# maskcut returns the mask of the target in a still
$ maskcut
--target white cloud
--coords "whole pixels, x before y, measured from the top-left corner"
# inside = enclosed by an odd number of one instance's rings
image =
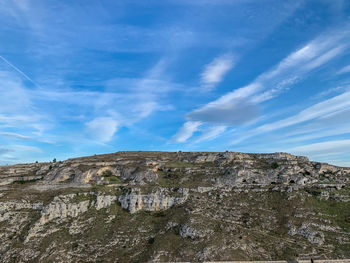
[[[259,108],[258,104],[273,98],[281,92],[302,79],[309,72],[322,66],[339,55],[348,47],[349,33],[347,30],[339,31],[329,32],[316,38],[298,50],[293,52],[280,62],[272,69],[265,72],[259,76],[250,84],[232,91],[211,102],[199,108],[194,110],[186,115],[187,120],[191,122],[209,123],[222,126],[233,125],[240,125],[254,122],[258,119],[259,113]],[[342,99],[349,96],[343,93],[343,97],[335,98],[336,103],[341,102],[344,104],[333,104],[331,100],[329,104],[323,105],[315,106],[302,112],[298,115],[282,121],[262,126],[257,129],[252,131],[233,142],[233,144],[264,131],[273,130],[278,128],[278,126],[283,127],[296,123],[318,117],[325,113],[326,107],[331,106],[340,109],[348,103]],[[337,109],[328,108],[331,113]]]
[[[340,55],[343,50],[347,47],[349,33],[346,31],[342,32],[332,32],[321,36],[308,43],[308,44],[289,55],[273,68],[257,77],[251,84],[232,91],[192,112],[187,115],[189,121],[200,121],[206,123],[237,125],[254,120],[257,116],[257,104],[270,99],[274,97],[286,88],[294,84],[311,71],[323,65],[332,59]]]
[[[96,118],[90,122],[86,123],[88,130],[93,137],[97,140],[101,142],[106,142],[110,141],[116,132],[118,128],[118,122],[112,118],[108,117],[98,117],[100,118]]]
[[[33,84],[33,85],[38,86],[31,78],[22,71],[15,66],[2,56],[0,54],[0,59],[1,59],[9,66],[16,71],[25,78]]]
[[[36,115],[32,116],[24,115],[0,115],[0,122],[1,126],[6,127],[21,127],[21,123],[23,128],[24,125],[22,124],[29,125],[33,123],[34,123],[40,119],[40,116]]]
[[[202,141],[206,141],[215,139],[217,137],[224,132],[225,132],[227,127],[225,126],[214,126],[209,128],[200,135],[195,141],[195,143],[198,143]]]
[[[334,160],[333,158],[332,163],[332,164],[343,167],[350,167],[350,161],[338,160]]]
[[[0,80],[1,78],[0,87],[0,114],[7,112],[13,115],[20,111],[24,111],[27,112],[32,110],[32,104],[27,88],[23,84],[20,78],[14,74],[6,71],[0,71]]]
[[[342,46],[336,47],[319,56],[305,65],[303,68],[307,70],[311,70],[321,66],[332,59],[337,56],[344,51],[346,46],[344,45],[340,45]]]
[[[292,116],[275,122],[262,125],[252,130],[245,133],[242,137],[235,140],[231,143],[236,144],[253,136],[266,132],[268,132],[283,128],[290,126],[299,124],[308,121],[328,117],[332,115],[341,113],[350,109],[350,92],[345,92],[341,94],[313,105],[307,108]]]
[[[222,125],[238,125],[245,124],[254,119],[257,118],[259,110],[256,105],[248,101],[236,98],[234,102],[230,103],[210,103],[199,109],[195,110],[188,114],[186,116],[188,120],[208,123],[212,123]]]
[[[232,54],[224,54],[214,59],[212,62],[205,66],[204,70],[201,75],[201,80],[202,86],[205,91],[208,91],[214,88],[217,84],[221,82],[225,75],[229,70],[231,70],[234,65],[234,61],[233,56]]]
[[[350,89],[350,85],[347,85],[343,86],[337,86],[329,89],[322,92],[319,92],[321,93],[315,95],[315,98],[319,98],[330,94],[333,93],[340,93],[345,91],[349,91]]]
[[[294,142],[310,140],[315,139],[332,136],[346,134],[350,133],[350,126],[345,126],[343,127],[332,127],[331,129],[320,131],[315,131],[311,133],[305,135],[299,136],[297,136],[283,140],[284,143],[289,142]]]
[[[177,142],[182,143],[186,141],[192,136],[194,132],[196,132],[201,124],[201,122],[194,122],[190,121],[185,123],[184,124],[173,137],[172,140],[173,141]]]
[[[44,153],[43,152],[39,147],[23,145],[13,145],[9,146],[10,149],[14,149],[12,150],[16,152],[20,151],[23,152],[40,153]]]
[[[11,149],[4,148],[0,148],[0,156],[6,155],[7,154],[11,152],[13,152],[13,150]]]
[[[7,132],[3,132],[1,133],[0,134],[1,136],[10,137],[17,139],[26,140],[33,140],[33,138],[19,134],[15,133]]]
[[[315,156],[320,155],[329,154],[349,153],[350,141],[350,140],[331,140],[333,141],[328,141],[310,144],[296,147],[288,149],[285,151],[300,155],[311,155]]]
[[[336,74],[338,75],[343,74],[350,73],[350,65],[348,65],[339,70]]]
[[[168,103],[167,94],[171,91],[185,88],[183,86],[168,80],[165,71],[168,61],[161,60],[140,78],[119,78],[102,82],[97,84],[105,87],[105,90],[73,90],[63,86],[70,86],[63,81],[59,86],[52,86],[50,82],[41,87],[35,84],[35,80],[31,78],[17,67],[7,60],[0,58],[0,62],[4,61],[6,65],[12,72],[0,70],[1,81],[0,86],[0,129],[21,129],[23,140],[28,134],[35,135],[35,141],[48,141],[46,137],[50,136],[49,141],[55,140],[59,138],[60,142],[67,142],[66,136],[54,135],[56,126],[67,120],[66,116],[77,115],[82,116],[77,123],[85,123],[90,131],[94,130],[99,141],[108,141],[113,135],[118,127],[125,126],[129,127],[157,111],[171,110],[172,106]],[[108,131],[103,135],[93,128],[100,116],[108,116],[114,121],[109,121]],[[0,130],[3,136],[20,137]],[[70,134],[77,132],[77,128],[74,124]],[[51,135],[47,135],[47,131],[51,129]],[[85,118],[90,115],[91,120]]]
[[[265,124],[256,129],[259,131],[264,131],[262,132],[278,129],[292,125],[311,120],[317,118],[323,117],[326,115],[335,113],[349,109],[350,105],[350,92],[346,92],[342,94],[321,102],[314,105],[302,111],[295,115],[290,117],[270,124]]]

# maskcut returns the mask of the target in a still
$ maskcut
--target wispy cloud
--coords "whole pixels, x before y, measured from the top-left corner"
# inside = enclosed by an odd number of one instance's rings
[[[12,145],[10,146],[9,147],[9,148],[16,152],[17,151],[27,152],[32,153],[43,153],[42,149],[39,149],[41,148],[35,146],[21,145]]]
[[[205,130],[201,135],[196,138],[194,142],[197,143],[199,143],[203,141],[207,141],[212,140],[216,138],[224,132],[226,131],[227,127],[225,126],[213,126],[215,127],[211,127]]]
[[[1,148],[0,146],[0,164],[2,164],[15,163],[22,159],[22,162],[29,157],[30,159],[44,153],[39,147],[27,145],[6,145],[6,148]]]
[[[316,38],[301,48],[289,55],[274,67],[257,77],[252,83],[248,85],[230,92],[211,102],[193,111],[186,115],[187,120],[194,122],[210,123],[218,125],[240,125],[250,123],[258,118],[259,114],[259,109],[258,104],[275,97],[281,92],[298,81],[311,71],[320,67],[341,54],[348,46],[349,34],[348,30],[338,31],[329,32]]]
[[[350,134],[350,125],[346,125],[342,126],[336,126],[326,129],[328,128],[315,129],[314,131],[310,132],[306,132],[302,135],[288,136],[284,137],[288,137],[280,142],[285,143],[290,143],[306,141],[322,138],[327,137],[338,135]]]
[[[236,144],[251,137],[262,133],[275,131],[276,130],[295,125],[312,120],[317,119],[328,117],[334,114],[338,114],[342,112],[350,110],[350,92],[346,92],[339,95],[323,101],[313,105],[307,108],[292,116],[272,123],[268,123],[260,126],[249,131],[239,138],[235,140],[231,143]]]
[[[0,156],[4,155],[5,154],[9,154],[7,153],[13,152],[13,150],[5,148],[0,148]]]
[[[260,92],[268,88],[268,89],[276,94],[285,87],[293,84],[309,71],[321,66],[341,53],[345,47],[345,43],[339,47],[338,46],[340,42],[348,40],[347,35],[341,34],[336,36],[332,31],[332,33],[317,38],[298,50],[291,54],[283,60],[273,69],[262,74],[251,84],[242,88],[233,91],[223,96],[217,100],[208,104],[200,109],[195,111],[202,111],[210,113],[210,111],[215,111],[215,109],[230,108],[232,109],[232,117],[239,113],[235,107],[232,107],[232,104],[241,104],[243,99],[245,104],[249,104],[251,100],[256,100],[256,96],[261,96]],[[267,100],[275,96],[266,96]],[[248,114],[247,119],[251,119],[251,114]],[[264,100],[257,100],[260,102]]]
[[[240,125],[245,124],[254,119],[258,117],[259,110],[254,103],[237,97],[234,100],[230,99],[226,102],[224,102],[225,98],[208,104],[186,115],[186,118],[191,121],[197,121],[222,125]]]
[[[9,137],[17,139],[26,140],[32,140],[34,139],[28,136],[25,136],[20,134],[8,132],[1,132],[0,135],[2,136]]]
[[[327,95],[334,93],[341,93],[347,91],[349,91],[350,89],[350,85],[343,85],[339,86],[333,87],[321,92],[320,93],[315,95],[315,98],[320,98]]]
[[[14,65],[2,56],[0,54],[0,59],[1,59],[8,65],[17,72],[21,75],[26,79],[29,81],[35,86],[40,87],[31,79],[33,78],[31,78],[26,74]]]
[[[350,73],[350,65],[348,65],[344,67],[337,72],[338,75],[349,73]]]
[[[234,65],[234,58],[232,54],[228,53],[229,54],[224,54],[216,58],[210,63],[204,67],[204,70],[201,75],[201,80],[202,88],[204,91],[208,91],[212,90],[215,86],[221,82],[228,71],[232,69]]]
[[[29,88],[22,80],[29,78],[34,85],[35,81],[11,63],[4,60],[14,73],[6,71],[0,71],[2,79],[0,86],[1,95],[0,100],[0,128],[9,128],[26,130],[26,134],[21,136],[3,131],[1,135],[19,139],[30,138],[26,135],[29,132],[37,137],[42,137],[45,131],[67,120],[66,116],[73,114],[81,116],[77,122],[85,125],[95,140],[105,142],[111,140],[119,127],[131,126],[157,111],[171,110],[172,106],[166,101],[167,93],[184,87],[166,79],[165,69],[168,61],[161,60],[140,78],[118,78],[99,83],[105,86],[105,90],[95,90],[81,89],[77,90],[66,88],[44,88],[37,85]],[[35,140],[47,141],[44,137]],[[51,111],[51,107],[56,109]],[[101,132],[97,126],[101,127]]]
[[[347,152],[349,152],[350,142],[350,140],[330,140],[332,141],[328,141],[310,144],[305,145],[292,148],[288,149],[286,149],[286,151],[300,155],[310,155],[314,156],[328,154],[326,155],[337,154]]]
[[[194,132],[196,132],[201,124],[201,122],[190,122],[192,121],[184,123],[184,124],[172,138],[172,141],[182,143],[186,141],[192,136]]]
[[[345,93],[326,100],[318,103],[302,111],[295,115],[290,117],[273,123],[260,126],[257,130],[263,132],[274,130],[282,128],[304,122],[317,118],[323,117],[332,114],[347,110],[349,109],[350,105],[350,92],[345,92]]]
[[[86,124],[87,127],[90,134],[97,140],[102,142],[106,142],[110,141],[116,132],[118,127],[118,125],[117,121],[110,117],[99,117],[87,123]]]

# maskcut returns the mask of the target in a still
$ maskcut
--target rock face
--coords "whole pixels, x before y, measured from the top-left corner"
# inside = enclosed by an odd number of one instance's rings
[[[185,188],[174,189],[158,188],[155,192],[147,194],[141,194],[140,189],[133,188],[130,193],[127,193],[123,195],[119,196],[118,200],[123,208],[129,210],[131,214],[141,210],[150,211],[154,211],[165,210],[175,205],[181,204],[187,200],[189,190]],[[180,196],[171,196],[175,193],[180,194]]]
[[[294,156],[286,153],[250,154],[231,152],[215,153],[120,152],[113,154],[77,158],[55,163],[24,164],[0,167],[0,262],[141,262],[166,261],[249,260],[253,258],[263,260],[325,258],[350,258],[350,169],[309,161],[306,157]]]
[[[303,223],[299,229],[297,229],[293,227],[288,233],[292,236],[296,234],[300,235],[308,239],[309,242],[313,244],[319,245],[323,245],[325,240],[324,235],[322,232],[319,232],[312,229],[312,226],[311,226],[307,224]]]

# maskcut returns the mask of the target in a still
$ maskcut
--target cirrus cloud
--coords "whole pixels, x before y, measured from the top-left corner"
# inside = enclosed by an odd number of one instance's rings
[[[209,91],[214,88],[217,84],[221,82],[228,71],[232,69],[234,65],[234,59],[232,54],[228,53],[220,56],[214,59],[214,60],[204,67],[204,70],[201,75],[201,80],[202,86],[205,91]]]
[[[107,142],[111,140],[116,132],[118,128],[118,122],[114,119],[110,117],[98,117],[87,123],[86,124],[88,130],[91,135],[97,140],[101,142]]]

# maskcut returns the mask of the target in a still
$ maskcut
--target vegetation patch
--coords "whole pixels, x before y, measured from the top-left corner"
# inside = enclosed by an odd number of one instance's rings
[[[277,169],[279,166],[279,165],[275,160],[271,165],[272,170],[273,169]]]
[[[13,181],[14,184],[29,184],[34,183],[42,179],[40,178],[36,179],[24,180],[24,179]]]
[[[103,170],[102,176],[105,177],[110,177],[114,176],[113,172],[110,170],[105,170],[104,172]]]
[[[168,162],[164,165],[167,167],[172,168],[181,168],[194,167],[196,164],[189,162],[182,162],[179,161],[175,162]]]
[[[314,210],[320,218],[326,219],[331,221],[332,223],[333,224],[338,226],[342,228],[345,232],[350,232],[350,202],[342,202],[330,199],[328,200],[321,200],[313,196],[313,197],[310,198],[310,202]]]
[[[109,184],[120,184],[121,182],[120,178],[116,176],[108,176],[110,177],[105,177],[105,178]]]
[[[308,188],[306,189],[305,190],[305,191],[313,196],[317,197],[321,195],[322,192],[321,189],[315,188]]]

